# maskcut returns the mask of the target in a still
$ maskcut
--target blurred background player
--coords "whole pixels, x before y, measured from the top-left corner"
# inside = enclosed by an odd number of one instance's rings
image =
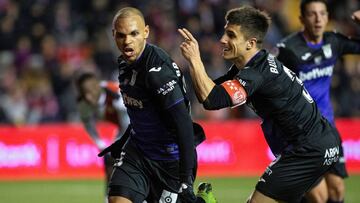
[[[114,124],[119,127],[114,139],[120,138],[123,134],[129,123],[129,119],[120,94],[118,83],[107,81],[100,81],[94,73],[88,72],[80,74],[76,80],[76,84],[79,96],[78,99],[78,108],[81,119],[87,132],[101,152],[111,141],[106,141],[102,139],[96,127],[97,121],[106,121]],[[106,178],[106,189],[110,178],[114,162],[113,158],[108,154],[104,156],[104,162]]]
[[[330,93],[331,81],[335,64],[340,57],[346,54],[360,54],[360,41],[357,39],[352,39],[336,32],[325,32],[328,21],[327,1],[323,0],[302,0],[300,5],[301,13],[300,20],[304,27],[303,31],[294,33],[287,37],[277,45],[279,51],[278,58],[286,66],[296,73],[303,82],[306,88],[319,107],[321,114],[335,127],[333,107],[331,106]],[[341,157],[339,161],[318,185],[308,193],[306,198],[311,202],[327,202],[332,203],[339,202],[344,202],[345,190],[344,178],[348,176],[345,165],[345,160],[342,147],[341,148]],[[355,21],[359,22],[360,16],[360,11],[356,11],[352,17]]]

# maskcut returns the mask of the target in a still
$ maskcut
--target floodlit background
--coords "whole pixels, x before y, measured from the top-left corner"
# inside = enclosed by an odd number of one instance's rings
[[[271,49],[282,38],[291,32],[301,29],[299,21],[299,0],[256,0],[252,1],[230,0],[149,0],[145,1],[133,0],[78,0],[74,1],[62,0],[0,0],[0,122],[18,125],[32,123],[59,122],[72,122],[80,120],[75,106],[76,94],[72,81],[75,73],[83,69],[97,71],[102,79],[117,80],[117,70],[116,59],[119,54],[114,45],[111,34],[111,27],[112,17],[119,8],[126,6],[135,6],[143,12],[151,30],[150,42],[158,45],[167,51],[182,69],[187,73],[187,64],[182,57],[179,50],[180,38],[176,28],[183,27],[189,28],[199,41],[203,60],[210,76],[214,78],[225,72],[230,64],[226,63],[220,55],[221,51],[219,40],[223,32],[225,12],[229,9],[244,4],[251,4],[266,11],[271,15],[273,22],[266,39],[265,47]],[[339,65],[334,69],[335,74],[333,80],[333,101],[336,116],[345,117],[358,117],[360,113],[360,60],[358,56],[349,56],[339,61]],[[345,34],[353,36],[359,36],[360,25],[353,23],[350,16],[353,11],[360,8],[359,2],[352,0],[337,1],[333,0],[329,2],[330,17],[329,30],[335,29]],[[253,118],[254,114],[244,106],[233,110],[224,110],[206,113],[193,96],[193,117],[199,119]]]

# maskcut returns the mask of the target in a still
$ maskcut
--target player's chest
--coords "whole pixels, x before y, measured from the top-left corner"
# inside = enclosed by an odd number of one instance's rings
[[[297,50],[297,54],[298,64],[300,64],[299,69],[303,69],[304,70],[309,69],[320,66],[327,65],[333,65],[335,62],[337,57],[337,53],[336,51],[330,43],[326,43],[318,47],[314,48],[308,46],[304,46],[298,49]]]
[[[123,73],[119,75],[119,79],[122,97],[125,105],[127,108],[131,108],[142,109],[149,105],[149,103],[151,99],[151,94],[149,89],[146,85],[145,76],[144,72],[138,72],[135,70],[130,70],[129,72]]]

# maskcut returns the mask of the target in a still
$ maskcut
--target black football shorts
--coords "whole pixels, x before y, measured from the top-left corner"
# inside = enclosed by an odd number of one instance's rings
[[[164,202],[173,203],[177,202],[178,192],[180,187],[179,174],[179,163],[177,160],[165,161],[157,161],[148,159],[134,146],[129,143],[121,154],[121,158],[116,161],[109,185],[109,196],[122,196],[127,198],[134,202],[142,202],[146,199],[149,202]]]
[[[340,141],[338,135],[332,129],[327,131],[324,136],[320,137],[313,141],[298,147],[285,151],[275,160],[268,166],[256,185],[256,190],[269,197],[278,200],[288,202],[299,202],[301,198],[313,185],[317,183],[322,176],[339,160],[340,152]]]

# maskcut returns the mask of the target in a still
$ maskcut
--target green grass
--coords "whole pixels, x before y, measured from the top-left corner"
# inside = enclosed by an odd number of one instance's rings
[[[69,181],[28,181],[0,182],[0,203],[21,203],[23,202],[30,203],[103,203],[104,186],[103,181],[97,180]],[[212,183],[215,196],[220,203],[233,203],[244,202],[250,193],[252,192],[258,178],[243,178],[200,178],[195,184],[197,187],[198,182],[207,181]],[[360,175],[356,176],[352,176],[346,180],[346,203],[360,203]]]

